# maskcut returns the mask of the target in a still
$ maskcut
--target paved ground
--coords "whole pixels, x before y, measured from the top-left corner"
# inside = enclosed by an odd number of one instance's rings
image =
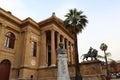
[[[118,79],[110,79],[113,80],[120,80],[120,78]]]

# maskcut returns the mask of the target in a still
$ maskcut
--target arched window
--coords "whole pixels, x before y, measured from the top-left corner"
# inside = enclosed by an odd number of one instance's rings
[[[15,40],[15,35],[11,32],[7,32],[5,36],[6,36],[5,41],[5,45],[4,43],[5,47],[13,49],[14,48]]]

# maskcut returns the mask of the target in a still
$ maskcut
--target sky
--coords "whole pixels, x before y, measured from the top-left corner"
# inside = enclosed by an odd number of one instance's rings
[[[87,53],[90,47],[90,46],[98,50],[98,54],[100,55],[104,55],[103,51],[100,50],[100,46],[102,42],[103,43],[107,44],[108,48],[106,52],[110,52],[111,53],[111,57],[108,57],[114,60],[120,60],[120,0],[0,0],[0,7],[7,11],[11,11],[13,15],[22,20],[26,19],[28,17],[32,18],[34,21],[39,22],[50,17],[54,11],[57,17],[63,19],[61,20],[65,20],[65,17],[64,17],[69,11],[69,9],[73,9],[75,8],[79,11],[83,11],[83,14],[86,15],[89,22],[85,28],[82,32],[78,34],[78,45],[79,57],[83,54]],[[81,59],[80,57],[80,61],[82,61]]]

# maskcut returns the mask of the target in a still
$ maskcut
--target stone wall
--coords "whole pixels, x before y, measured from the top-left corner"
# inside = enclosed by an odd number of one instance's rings
[[[47,68],[42,68],[38,70],[38,80],[56,80],[57,76],[57,68],[55,67],[51,67]]]
[[[86,62],[81,62],[80,66],[80,70],[82,75],[94,75],[103,74],[101,63],[100,61],[84,61]]]
[[[102,80],[103,72],[102,68],[101,63],[100,61],[87,61],[89,62],[84,62],[80,63],[80,68],[81,74],[83,78],[83,80]],[[50,67],[48,68],[42,68],[38,70],[38,80],[56,80],[57,74],[57,67]],[[74,65],[69,65],[69,74],[71,78],[71,80],[74,80],[75,76],[75,69]]]

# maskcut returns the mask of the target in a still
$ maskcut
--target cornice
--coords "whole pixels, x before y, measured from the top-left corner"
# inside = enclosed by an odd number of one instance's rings
[[[21,27],[25,27],[27,25],[31,25],[38,29],[39,29],[39,25],[32,19],[29,17],[27,18],[26,19],[22,21]]]
[[[10,11],[6,11],[1,8],[0,9],[0,17],[2,17],[10,22],[12,22],[16,24],[16,25],[20,25],[21,24],[21,20],[14,16],[12,14]]]
[[[6,11],[1,8],[0,9],[0,17],[6,20],[7,21],[12,23],[13,24],[17,25],[17,26],[22,28],[23,27],[27,25],[31,25],[38,29],[39,29],[39,25],[32,19],[29,17],[24,20],[23,21],[12,15],[12,14],[10,11]]]
[[[63,20],[62,20],[59,18],[55,16],[55,13],[51,14],[53,15],[47,19],[44,20],[38,23],[34,21],[34,20],[29,17],[22,21],[16,17],[12,15],[13,14],[9,11],[6,11],[1,8],[0,9],[0,17],[8,21],[9,22],[11,22],[13,24],[17,25],[17,26],[22,28],[23,27],[28,26],[26,25],[31,25],[37,29],[40,30],[40,28],[41,28],[52,23],[54,23],[56,25],[67,34],[73,39],[73,37],[69,32],[68,30],[64,28],[63,24]]]

